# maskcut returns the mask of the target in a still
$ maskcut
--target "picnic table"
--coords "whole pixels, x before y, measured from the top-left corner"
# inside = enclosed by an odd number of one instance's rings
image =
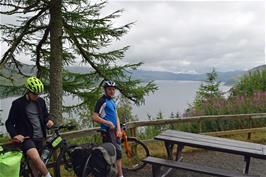
[[[168,160],[151,157],[149,157],[143,161],[157,166],[153,170],[154,176],[158,176],[160,163],[163,166],[172,167],[162,176],[166,176],[171,172],[172,168],[177,168],[206,174],[210,174],[220,176],[241,176],[241,174],[222,169],[213,168],[209,167],[200,167],[194,164],[180,162],[181,155],[183,150],[185,146],[199,148],[238,155],[244,156],[245,164],[242,176],[253,176],[249,174],[249,169],[251,158],[266,159],[266,146],[264,145],[241,141],[204,135],[172,130],[168,130],[153,138],[164,142],[167,153]],[[177,145],[177,151],[174,157],[173,152],[174,145]]]

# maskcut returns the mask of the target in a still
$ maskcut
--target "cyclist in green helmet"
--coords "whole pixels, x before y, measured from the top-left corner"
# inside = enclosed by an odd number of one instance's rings
[[[46,177],[51,177],[50,173],[49,173],[47,168],[41,159],[39,153],[42,148],[44,140],[46,137],[46,129],[52,127],[54,123],[49,119],[49,115],[47,109],[44,99],[39,96],[44,90],[44,86],[42,82],[36,77],[29,77],[26,81],[25,85],[27,89],[26,94],[12,102],[12,104],[6,124],[6,128],[11,137],[16,140],[22,143],[22,150],[29,158],[31,160],[34,176],[40,174]]]

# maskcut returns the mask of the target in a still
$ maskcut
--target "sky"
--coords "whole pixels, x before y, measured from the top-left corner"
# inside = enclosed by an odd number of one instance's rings
[[[110,11],[117,9],[125,9],[117,24],[124,24],[128,22],[136,22],[127,35],[125,35],[119,43],[115,43],[114,46],[130,45],[131,47],[125,57],[125,62],[135,62],[140,61],[144,62],[143,69],[148,70],[194,73],[203,73],[214,67],[219,71],[246,70],[265,63],[265,6],[264,1],[173,1],[120,1],[110,1],[107,8]]]
[[[127,51],[122,63],[126,63],[145,62],[140,69],[158,71],[168,71],[178,73],[204,73],[211,70],[214,66],[218,71],[247,70],[260,65],[265,64],[265,5],[264,1],[202,1],[198,0],[194,1],[156,0],[136,1],[110,0],[102,14],[107,14],[119,9],[125,9],[121,17],[113,23],[118,26],[131,22],[135,22],[130,31],[118,41],[113,42],[112,48],[122,47],[129,44],[131,48]],[[2,43],[1,45],[1,55],[6,48]],[[21,60],[28,62],[27,57],[25,57]],[[1,22],[9,20],[2,18]]]

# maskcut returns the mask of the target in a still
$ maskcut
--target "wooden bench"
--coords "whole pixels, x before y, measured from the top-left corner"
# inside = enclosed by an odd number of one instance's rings
[[[262,159],[266,160],[266,146],[264,145],[241,141],[223,138],[215,137],[204,135],[172,130],[168,130],[163,132],[155,137],[154,139],[159,140],[164,142],[167,153],[167,159],[172,161],[170,163],[177,164],[174,162],[180,161],[181,155],[183,150],[185,146],[191,147],[198,148],[220,152],[233,154],[243,156],[245,163],[243,170],[243,175],[248,175],[250,166],[251,158],[255,158]],[[161,176],[166,176],[172,172],[174,168],[170,168]],[[173,151],[174,145],[177,145],[176,155],[174,155]],[[194,167],[198,170],[195,165],[189,167]]]
[[[203,166],[182,162],[177,161],[169,160],[153,157],[148,157],[142,161],[144,162],[152,165],[152,173],[153,177],[160,177],[161,175],[161,166],[178,169],[185,170],[202,174],[213,175],[223,177],[260,177],[258,176],[243,174],[238,172],[221,169]]]

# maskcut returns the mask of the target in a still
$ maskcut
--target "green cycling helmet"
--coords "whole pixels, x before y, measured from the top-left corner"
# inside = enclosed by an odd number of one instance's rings
[[[30,77],[26,80],[26,84],[25,84],[27,89],[31,92],[37,94],[41,94],[44,90],[44,86],[40,79],[36,78],[38,77],[33,76],[31,77]]]

